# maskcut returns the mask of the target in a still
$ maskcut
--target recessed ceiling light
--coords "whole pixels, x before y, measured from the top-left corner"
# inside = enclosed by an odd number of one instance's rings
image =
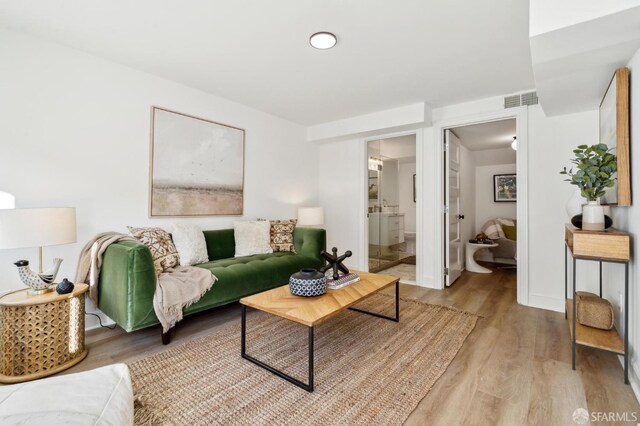
[[[329,32],[318,32],[311,35],[309,41],[312,47],[323,50],[329,49],[335,46],[337,42],[337,39],[335,35]]]

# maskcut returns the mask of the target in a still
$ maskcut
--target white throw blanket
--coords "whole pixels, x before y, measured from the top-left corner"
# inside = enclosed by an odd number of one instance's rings
[[[203,268],[187,266],[179,267],[160,274],[157,278],[153,302],[155,313],[163,327],[163,333],[167,331],[183,318],[183,308],[187,307],[198,301],[213,285],[217,279],[211,272]],[[97,235],[85,245],[80,254],[76,282],[83,282],[89,284],[90,288],[89,294],[94,303],[98,306],[98,279],[102,262],[102,256],[110,244],[120,241],[139,241],[132,237],[124,234],[113,232],[106,232]]]
[[[89,285],[89,296],[96,306],[98,305],[98,282],[102,261],[102,257],[107,248],[112,244],[119,241],[137,241],[136,239],[128,235],[115,232],[105,232],[97,235],[84,246],[80,253],[75,281],[78,283],[85,283]]]
[[[163,333],[165,333],[178,322],[183,318],[183,309],[198,301],[213,285],[217,279],[211,272],[203,268],[188,266],[179,266],[169,271],[159,274],[153,300],[153,304],[156,315],[163,327]]]

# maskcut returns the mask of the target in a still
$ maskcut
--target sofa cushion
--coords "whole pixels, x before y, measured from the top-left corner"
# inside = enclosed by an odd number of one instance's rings
[[[172,238],[178,253],[180,261],[180,265],[185,266],[195,265],[209,261],[206,242],[203,232],[197,225],[184,223],[174,223],[173,226]]]
[[[178,253],[169,233],[160,228],[145,228],[127,227],[131,235],[137,239],[143,244],[148,247],[151,253],[157,275],[169,269],[179,265],[179,258]]]
[[[133,392],[128,367],[124,364],[115,364],[93,370],[12,385],[0,386],[0,425],[48,425],[133,425]]]
[[[323,263],[319,259],[286,252],[256,255],[237,258],[222,259],[205,263],[197,266],[210,270],[218,279],[215,285],[195,304],[185,309],[185,313],[197,312],[212,306],[219,306],[237,300],[242,297],[287,284],[290,276],[303,268],[320,268]]]
[[[267,221],[235,221],[234,226],[235,252],[236,257],[248,256],[258,254],[273,253],[270,243],[270,223]]]

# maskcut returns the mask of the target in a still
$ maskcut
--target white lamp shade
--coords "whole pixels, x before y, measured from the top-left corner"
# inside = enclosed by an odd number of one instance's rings
[[[28,209],[12,209],[0,210],[0,249],[10,249],[36,247],[65,244],[76,242],[76,219],[75,208],[32,208]]]
[[[297,224],[303,226],[316,226],[324,224],[324,212],[322,207],[307,207],[303,208],[298,208],[298,220]]]

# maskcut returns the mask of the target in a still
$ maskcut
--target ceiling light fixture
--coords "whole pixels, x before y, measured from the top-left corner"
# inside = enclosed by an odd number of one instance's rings
[[[513,142],[511,143],[511,147],[514,151],[517,150],[517,140],[515,135],[513,138]]]
[[[337,42],[337,39],[335,35],[329,32],[319,32],[312,34],[309,40],[311,46],[317,49],[324,50],[329,49],[335,46]]]

